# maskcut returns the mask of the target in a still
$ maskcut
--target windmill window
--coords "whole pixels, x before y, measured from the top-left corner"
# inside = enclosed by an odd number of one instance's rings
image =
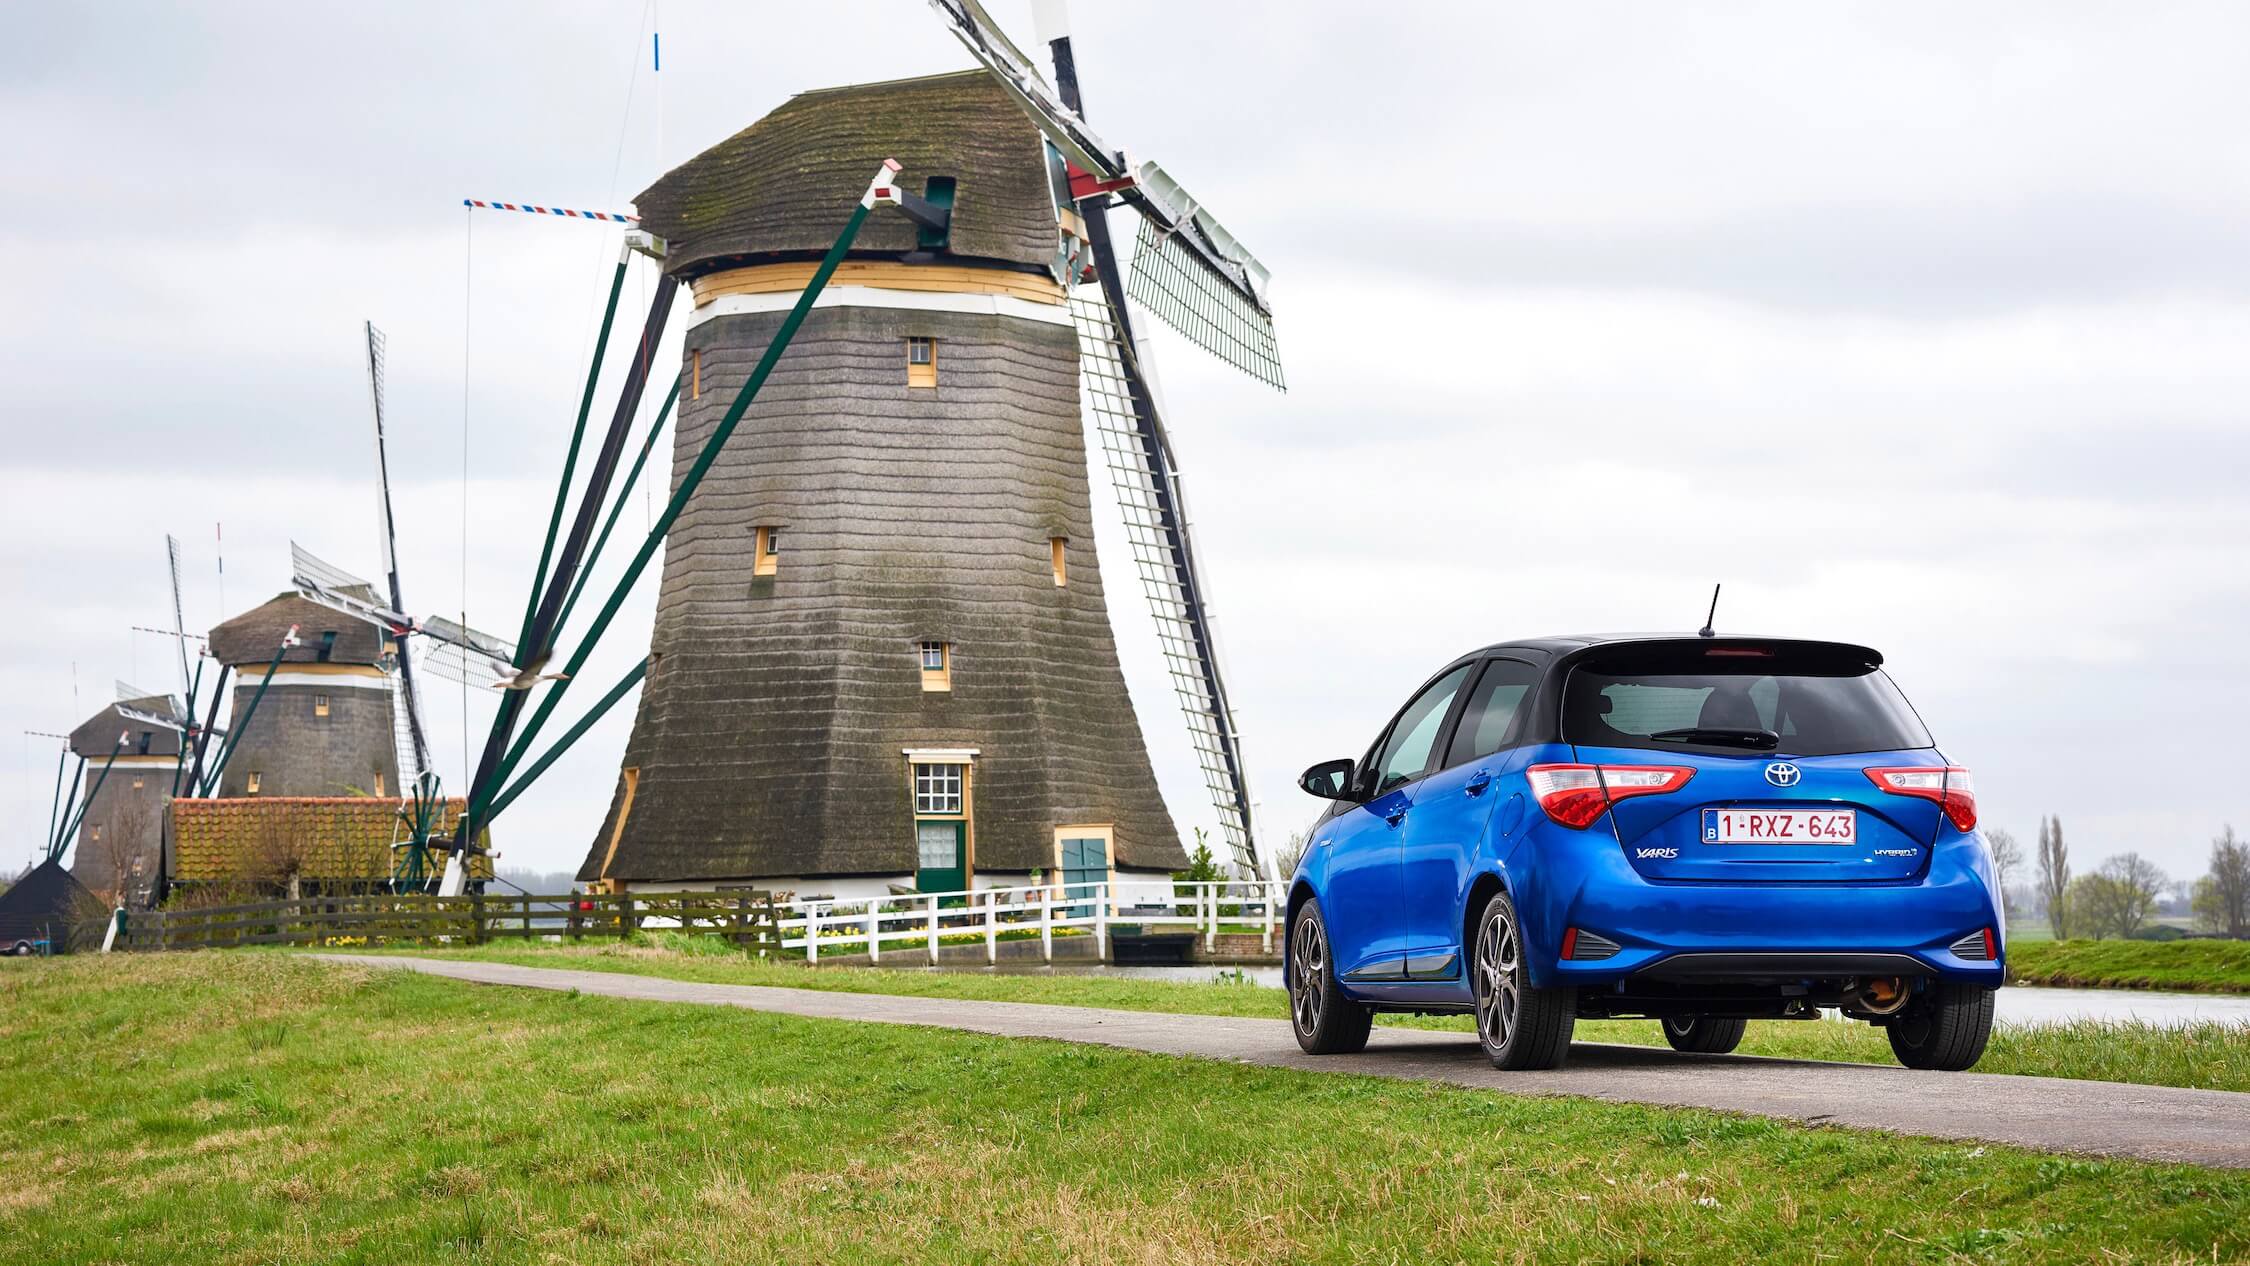
[[[915,813],[921,814],[957,815],[963,813],[964,765],[952,763],[917,763],[913,766]]]
[[[101,828],[97,825],[90,827],[89,839],[93,842],[97,842],[100,840]]]
[[[317,656],[319,662],[330,662],[338,635],[338,630],[327,630],[322,633]]]
[[[755,529],[754,576],[771,576],[777,574],[779,527],[762,526]]]
[[[1050,538],[1051,564],[1053,582],[1056,587],[1064,587],[1067,583],[1067,559],[1066,555],[1068,538],[1057,536]]]
[[[919,644],[918,648],[922,686],[925,691],[949,691],[951,685],[950,662],[950,643],[926,641]]]
[[[246,786],[246,794],[255,795],[259,793],[261,786],[261,772],[252,770],[248,775]]]
[[[702,353],[701,349],[694,349],[691,354],[690,387],[690,400],[700,399],[701,387]]]
[[[937,386],[937,373],[935,343],[934,337],[917,336],[907,338],[907,385],[911,388],[933,388]]]
[[[137,754],[146,755],[150,753],[153,737],[153,731],[143,731],[140,735],[137,747]]]
[[[386,796],[385,780],[383,774],[377,770],[374,774],[374,795],[379,798]]]
[[[325,695],[316,695],[313,701],[313,710],[316,717],[329,717],[331,712],[331,704],[330,697]]]
[[[136,790],[140,790],[144,788],[144,780],[141,778],[135,778],[132,782],[132,789]]]

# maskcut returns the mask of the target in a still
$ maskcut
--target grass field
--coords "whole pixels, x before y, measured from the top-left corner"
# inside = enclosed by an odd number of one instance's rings
[[[2240,993],[2250,993],[2250,942],[2198,938],[2170,941],[2072,940],[2010,945],[2007,963],[2014,977],[2037,984]]]
[[[2048,1156],[1684,1111],[1507,1095],[980,1036],[482,987],[248,952],[0,963],[0,1069],[15,1092],[1,1100],[0,1245],[23,1262],[1123,1261],[1152,1263],[1317,1261],[2024,1262],[2236,1260],[2250,1254],[2250,1174]]]
[[[439,956],[653,974],[693,980],[834,990],[1066,1004],[1135,1010],[1283,1018],[1287,1009],[1282,991],[1245,984],[1197,984],[1076,975],[1017,975],[804,966],[747,959],[712,938],[657,935],[640,944],[569,947],[510,946],[430,953]],[[2250,1025],[2213,1023],[2179,1028],[2089,1022],[2032,1029],[2000,1028],[1977,1070],[2250,1092]],[[1895,1059],[1882,1032],[1855,1022],[1753,1022],[1741,1050],[1749,1054],[1889,1064]],[[1650,1021],[1582,1021],[1576,1032],[1580,1041],[1663,1045],[1658,1027]],[[1386,1022],[1468,1030],[1467,1018],[1386,1017]]]

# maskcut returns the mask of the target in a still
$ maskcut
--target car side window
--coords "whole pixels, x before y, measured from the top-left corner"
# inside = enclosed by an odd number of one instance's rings
[[[1434,749],[1454,699],[1474,665],[1460,667],[1440,678],[1414,699],[1398,716],[1374,763],[1379,776],[1374,789],[1377,795],[1419,778],[1429,770]]]
[[[1489,661],[1469,695],[1445,763],[1447,767],[1490,755],[1507,746],[1515,735],[1517,717],[1540,672],[1535,666],[1516,660],[1498,659]]]

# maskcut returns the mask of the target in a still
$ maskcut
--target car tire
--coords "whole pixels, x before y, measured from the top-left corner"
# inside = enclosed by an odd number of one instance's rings
[[[19,941],[12,946],[9,952],[14,956],[30,956],[33,952],[33,947],[29,942]]]
[[[1517,912],[1506,893],[1495,893],[1479,916],[1470,969],[1478,1038],[1494,1068],[1506,1070],[1552,1069],[1561,1066],[1567,1055],[1575,1022],[1575,991],[1564,988],[1533,988],[1529,979],[1528,958]]]
[[[1995,990],[1975,985],[1940,981],[1930,987],[1887,1026],[1889,1041],[1899,1062],[1908,1068],[1960,1072],[1974,1066],[1986,1048],[1993,1022]]]
[[[1293,919],[1288,940],[1291,1025],[1301,1048],[1308,1054],[1321,1055],[1357,1053],[1366,1047],[1372,1024],[1372,1011],[1345,996],[1338,981],[1334,957],[1317,900],[1308,900]]]
[[[1727,1054],[1737,1049],[1746,1032],[1747,1020],[1740,1018],[1724,1018],[1701,1015],[1665,1017],[1660,1022],[1666,1042],[1677,1052],[1704,1054]]]

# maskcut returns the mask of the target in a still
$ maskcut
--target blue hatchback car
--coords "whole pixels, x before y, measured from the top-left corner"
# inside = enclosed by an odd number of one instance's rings
[[[1304,772],[1300,786],[1333,803],[1315,825],[1292,885],[1285,970],[1298,1042],[1311,1054],[1360,1050],[1375,1012],[1473,1012],[1486,1054],[1501,1069],[1550,1068],[1564,1061],[1576,1017],[1657,1019],[1674,1049],[1715,1054],[1736,1047],[1750,1018],[1813,1019],[1826,1007],[1884,1028],[1900,1061],[1913,1068],[1968,1069],[1983,1053],[2004,968],[2004,926],[1990,854],[1978,833],[1971,776],[1938,749],[1871,649],[1839,642],[1698,636],[1551,637],[1492,646],[1448,664],[1401,708],[1361,759],[1329,761]]]

